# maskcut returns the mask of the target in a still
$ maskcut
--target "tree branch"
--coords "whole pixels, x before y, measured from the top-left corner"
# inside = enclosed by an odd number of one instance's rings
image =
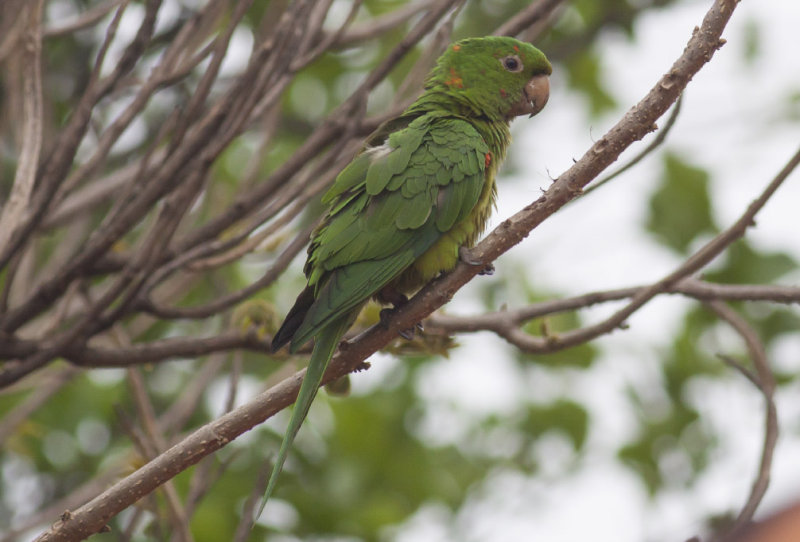
[[[777,409],[774,399],[776,383],[768,362],[764,346],[757,333],[741,315],[721,301],[708,301],[705,305],[732,327],[743,339],[756,372],[754,376],[746,369],[742,371],[763,396],[765,404],[764,436],[759,468],[748,499],[734,522],[727,530],[725,536],[735,536],[751,523],[756,510],[763,498],[769,485],[772,462],[779,431],[778,426]]]
[[[582,188],[614,161],[625,148],[651,131],[655,122],[677,98],[693,75],[710,59],[721,44],[720,37],[736,5],[736,0],[716,0],[699,28],[694,33],[681,57],[640,103],[635,106],[537,201],[502,224],[474,249],[473,256],[484,264],[490,262],[526,237],[531,230],[581,192]],[[99,531],[110,518],[166,481],[290,404],[295,400],[304,372],[300,371],[250,402],[196,431],[140,469],[54,525],[36,540],[40,542],[59,540],[76,540]],[[423,288],[408,304],[398,309],[386,326],[373,327],[350,342],[343,343],[323,379],[324,383],[366,366],[363,360],[396,337],[398,330],[409,328],[450,299],[453,294],[484,267],[459,264],[454,271]],[[635,296],[633,302],[642,303],[654,294],[646,296]],[[677,277],[665,284],[677,283]]]
[[[608,175],[593,184],[582,193],[584,197],[590,193],[604,185],[620,175],[640,162],[663,143],[677,120],[680,111],[683,98],[683,94],[681,94],[676,101],[672,111],[665,124],[658,132],[655,138],[640,152],[623,165]]]
[[[46,28],[43,34],[45,38],[51,38],[58,37],[75,32],[96,24],[102,20],[109,12],[121,4],[125,0],[110,0],[103,3],[93,6],[74,18],[65,22],[60,25]]]
[[[564,0],[540,0],[534,3],[519,12],[494,31],[493,35],[502,36],[517,36],[526,29],[550,17],[552,13],[564,3]]]
[[[23,102],[23,122],[20,152],[11,193],[2,210],[0,217],[0,254],[5,251],[11,238],[18,230],[28,207],[33,192],[43,139],[43,108],[41,63],[42,41],[41,22],[43,7],[43,0],[39,0],[23,8],[27,13],[27,22],[21,45],[22,96]]]
[[[489,312],[478,315],[458,316],[436,313],[425,320],[425,330],[437,330],[447,333],[458,333],[484,331],[491,331],[502,337],[518,348],[529,353],[547,353],[557,351],[577,344],[565,344],[555,336],[541,338],[532,336],[518,328],[533,319],[592,306],[597,304],[634,298],[653,285],[646,285],[589,293],[578,296],[542,302],[519,308]],[[660,292],[662,294],[677,294],[703,301],[723,300],[732,301],[765,301],[789,304],[800,304],[800,287],[764,285],[734,285],[710,283],[688,277]],[[580,342],[586,342],[594,337],[585,337]]]

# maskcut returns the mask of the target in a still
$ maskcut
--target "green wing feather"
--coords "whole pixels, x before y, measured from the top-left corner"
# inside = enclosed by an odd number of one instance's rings
[[[494,174],[509,142],[508,122],[511,116],[532,108],[528,84],[539,97],[546,88],[539,77],[551,74],[551,66],[543,54],[531,45],[506,37],[463,40],[447,49],[426,81],[426,91],[403,114],[382,124],[366,142],[367,146],[340,174],[322,201],[330,208],[321,226],[313,234],[305,269],[308,283],[272,340],[273,351],[288,343],[293,352],[313,337],[315,344],[290,422],[275,463],[261,510],[272,492],[293,441],[309,409],[336,347],[364,303],[387,286],[409,293],[440,273],[455,266],[459,246],[473,242],[485,223],[494,197]],[[497,60],[513,54],[522,62],[523,70],[513,70]]]
[[[310,407],[336,346],[364,303],[410,268],[415,261],[461,221],[467,220],[485,188],[485,162],[479,158],[488,153],[488,147],[476,130],[466,120],[442,114],[430,113],[412,120],[405,128],[391,134],[384,145],[366,150],[344,169],[322,201],[330,205],[329,215],[313,235],[305,270],[309,286],[301,295],[273,341],[273,350],[291,340],[290,350],[295,351],[314,336],[316,341],[289,425],[276,460],[262,507],[273,491],[289,449]]]
[[[416,119],[406,128],[389,136],[387,145],[368,150],[360,155],[341,174],[324,198],[332,205],[331,212],[312,240],[306,269],[310,285],[315,288],[316,298],[292,339],[292,349],[296,350],[323,328],[341,315],[353,310],[394,280],[458,222],[464,219],[476,204],[484,185],[485,162],[477,158],[488,153],[488,147],[476,130],[465,119],[429,114]],[[360,181],[353,177],[362,174]]]

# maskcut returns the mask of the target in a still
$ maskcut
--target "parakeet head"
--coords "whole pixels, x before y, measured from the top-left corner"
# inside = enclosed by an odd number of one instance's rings
[[[449,46],[446,52],[439,58],[426,83],[426,89],[434,89],[442,91],[482,116],[489,116],[491,120],[510,120],[519,115],[528,114],[532,116],[541,111],[549,97],[549,76],[552,71],[551,65],[543,53],[532,45],[509,37],[485,37],[464,39]]]

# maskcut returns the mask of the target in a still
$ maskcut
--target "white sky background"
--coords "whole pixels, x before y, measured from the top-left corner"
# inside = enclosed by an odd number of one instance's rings
[[[539,452],[546,475],[532,480],[501,472],[476,491],[456,517],[436,505],[425,508],[395,534],[398,541],[580,541],[607,542],[682,541],[701,532],[702,519],[710,513],[736,512],[747,498],[760,455],[763,430],[763,406],[757,391],[735,375],[724,382],[700,382],[690,395],[707,423],[721,429],[722,439],[712,465],[691,492],[673,492],[650,502],[638,478],[614,460],[615,449],[634,428],[624,388],[656,389],[661,348],[667,347],[689,301],[673,298],[656,300],[630,319],[631,329],[597,341],[605,356],[590,370],[522,380],[513,363],[497,354],[511,351],[502,341],[488,334],[459,338],[464,346],[447,361],[430,365],[421,388],[432,404],[426,438],[457,439],[468,413],[511,412],[520,400],[549,401],[562,394],[589,405],[594,423],[579,471],[565,475],[560,469],[570,461],[570,447],[556,438],[543,440]],[[788,107],[788,96],[800,91],[800,62],[797,57],[800,3],[795,0],[753,0],[740,3],[723,36],[729,41],[689,85],[680,116],[664,147],[711,172],[713,216],[721,229],[735,221],[797,149],[800,138],[798,121],[781,115]],[[681,53],[695,25],[699,25],[711,2],[694,0],[638,18],[633,44],[625,36],[606,34],[601,39],[606,82],[621,108],[601,121],[591,121],[583,98],[566,90],[564,77],[554,73],[549,105],[537,118],[516,120],[513,156],[519,171],[500,180],[500,197],[495,224],[533,200],[561,173],[648,91]],[[646,283],[671,272],[682,260],[641,233],[649,196],[655,189],[663,166],[658,152],[610,185],[554,215],[508,255],[497,261],[498,275],[513,282],[514,270],[524,265],[537,285],[569,295]],[[782,433],[775,459],[772,485],[760,510],[773,510],[800,496],[799,385],[778,394]],[[760,214],[748,237],[765,250],[785,250],[800,259],[800,179],[795,172]],[[800,370],[800,339],[794,338],[769,353],[772,363],[783,370]],[[758,27],[761,50],[754,65],[743,62],[747,25]],[[395,363],[381,361],[354,382],[356,391],[395,369]],[[449,312],[469,314],[481,309],[463,290],[448,307]],[[612,305],[584,313],[593,322],[609,313]],[[732,352],[739,348],[738,336],[730,335]],[[636,153],[641,146],[623,156],[617,165]],[[797,285],[799,275],[783,280]]]

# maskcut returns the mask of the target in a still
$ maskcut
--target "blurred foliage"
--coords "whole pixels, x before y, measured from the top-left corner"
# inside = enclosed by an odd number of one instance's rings
[[[605,90],[602,79],[603,72],[599,57],[591,51],[585,51],[576,55],[567,65],[569,80],[570,85],[585,91],[588,99],[590,112],[593,116],[598,116],[613,109],[616,104],[612,96]]]
[[[638,432],[630,442],[620,448],[618,453],[621,460],[637,472],[652,496],[661,488],[687,487],[707,465],[712,453],[713,436],[708,433],[708,428],[699,422],[699,414],[687,394],[687,388],[694,379],[705,376],[721,375],[726,372],[724,366],[712,356],[698,349],[702,337],[716,321],[707,311],[698,309],[688,313],[682,329],[677,334],[672,348],[663,353],[661,367],[662,389],[659,393],[647,393],[634,389],[628,390],[639,420]]]
[[[687,254],[693,241],[705,233],[716,233],[711,214],[711,203],[709,193],[709,175],[704,170],[685,163],[677,156],[668,153],[664,158],[664,169],[659,188],[650,199],[650,213],[646,228],[659,238],[661,242],[679,252]]]
[[[790,255],[780,252],[758,251],[746,240],[740,240],[731,245],[725,253],[724,264],[719,268],[706,273],[705,277],[714,282],[727,283],[772,283],[789,272],[797,269],[798,264]]]
[[[429,404],[419,385],[423,369],[441,361],[457,345],[452,338],[422,333],[411,343],[399,341],[387,351],[403,359],[396,372],[371,389],[339,399],[322,394],[297,442],[275,497],[284,505],[256,525],[252,540],[283,531],[288,540],[385,540],[390,528],[403,523],[424,506],[441,503],[454,512],[494,477],[499,466],[523,476],[536,476],[540,467],[536,444],[547,434],[566,438],[578,462],[593,429],[591,409],[573,396],[520,405],[514,415],[474,416],[455,405],[461,425],[460,438],[450,443],[427,443],[422,428]],[[138,416],[123,370],[101,370],[75,375],[27,419],[0,449],[0,526],[19,525],[24,518],[104,473],[114,479],[135,468],[141,460],[120,420]],[[690,309],[670,346],[660,353],[658,391],[630,388],[629,397],[636,421],[630,440],[619,445],[618,457],[636,473],[651,494],[676,486],[689,486],[711,461],[715,437],[703,423],[686,389],[699,378],[720,378],[725,370],[712,351],[701,346],[717,323],[706,310]],[[407,23],[365,44],[327,55],[303,71],[286,92],[277,132],[259,155],[260,140],[245,135],[235,140],[217,161],[208,194],[196,204],[205,217],[233,199],[240,182],[252,182],[275,170],[312,132],[317,125],[407,33]],[[615,0],[607,2],[582,0],[570,3],[554,26],[538,42],[556,63],[555,72],[566,74],[566,83],[585,100],[589,115],[597,117],[617,105],[603,78],[603,59],[593,44],[606,31],[631,36],[636,18],[670,1]],[[269,423],[176,478],[178,493],[185,496],[201,468],[206,469],[200,479],[210,486],[201,495],[190,526],[197,542],[231,540],[257,475],[277,449],[283,427]],[[170,436],[188,431],[220,414],[233,389],[241,398],[278,380],[303,363],[244,353],[224,359],[185,360],[143,370],[145,379],[159,415],[168,414],[214,362],[223,361],[197,391],[201,403]],[[676,154],[665,153],[660,181],[650,200],[646,228],[659,243],[683,255],[716,231],[707,172]],[[101,28],[47,40],[45,54],[49,123],[59,126],[74,107],[88,73]],[[799,267],[789,255],[757,249],[739,240],[706,278],[718,282],[768,283]],[[233,328],[267,334],[274,330],[276,314],[301,287],[299,268],[291,268],[278,287],[261,292],[230,315]],[[194,287],[179,303],[195,306],[258,278],[269,246],[241,263],[191,279]],[[534,374],[559,375],[596,368],[602,349],[590,344],[544,356],[516,354],[516,370],[520,381]],[[529,2],[521,0],[474,0],[467,3],[456,23],[454,37],[488,34]],[[770,347],[773,341],[800,328],[797,312],[761,305],[747,315]],[[181,99],[180,92],[169,88],[148,106],[146,120],[129,148],[113,152],[114,163],[122,166]],[[0,419],[17,409],[66,367],[60,364],[0,394]],[[146,518],[132,540],[169,539],[170,526],[163,496],[142,500]],[[166,337],[220,325],[218,321],[182,324],[136,320],[129,331],[136,340]],[[381,111],[422,52],[414,50],[370,99],[370,108]],[[525,331],[545,337],[582,326],[582,318],[570,312],[527,323]],[[357,22],[403,7],[404,1],[365,0]],[[245,33],[256,34],[272,2],[255,2],[243,23]],[[487,279],[480,284],[479,300],[486,309],[497,309],[501,283]],[[7,193],[13,176],[13,154],[0,146],[0,190]],[[47,9],[74,13],[94,4],[86,0],[52,0]],[[125,523],[115,519],[110,533],[93,536],[93,541],[120,540]],[[530,303],[557,297],[557,293],[526,289],[523,300]],[[754,27],[747,45],[746,57],[757,57],[759,35]],[[42,260],[50,256],[63,240],[55,236],[42,246]],[[191,12],[191,2],[172,2],[182,21]],[[358,324],[364,328],[378,319],[372,307]],[[86,216],[86,236],[100,219]],[[310,223],[320,212],[313,205],[304,220]],[[0,123],[5,134],[12,130],[13,118]],[[800,101],[796,96],[792,110],[797,118]],[[168,40],[172,26],[166,26],[161,39]]]

